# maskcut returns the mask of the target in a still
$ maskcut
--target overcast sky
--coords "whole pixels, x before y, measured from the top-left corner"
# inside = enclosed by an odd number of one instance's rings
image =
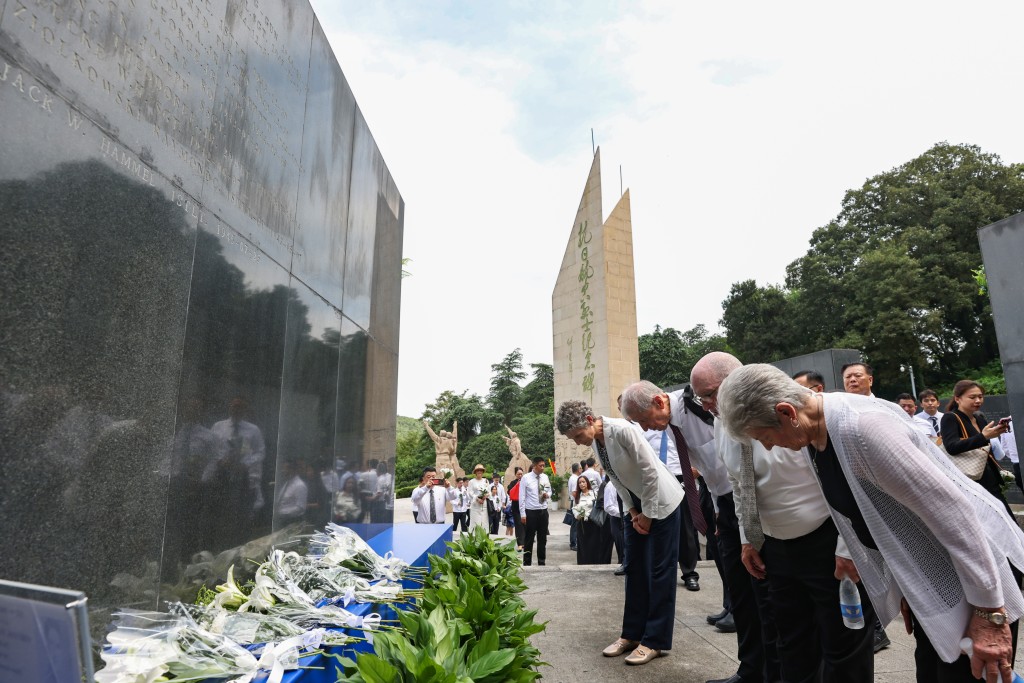
[[[782,283],[786,265],[805,252],[812,231],[837,215],[845,191],[926,151],[935,142],[973,143],[1011,163],[1023,160],[1020,31],[1023,3],[873,2],[700,3],[664,2],[515,2],[313,0],[313,4],[406,204],[404,250],[412,275],[403,282],[398,412],[415,418],[444,389],[487,394],[491,365],[519,346],[526,362],[552,362],[550,297],[591,161],[591,128],[602,153],[605,217],[620,196],[619,167],[631,193],[639,334],[649,333],[657,325],[685,330],[702,323],[715,332],[731,283],[754,277],[759,284]]]

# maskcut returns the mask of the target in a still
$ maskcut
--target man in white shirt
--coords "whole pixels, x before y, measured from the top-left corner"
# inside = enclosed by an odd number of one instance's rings
[[[308,489],[298,472],[296,461],[289,459],[285,459],[282,467],[280,484],[276,485],[276,497],[274,513],[274,527],[278,528],[300,520],[304,517],[308,498]]]
[[[437,483],[435,467],[425,467],[421,477],[420,486],[412,491],[411,500],[417,511],[416,522],[422,524],[445,524],[445,506],[446,500],[454,500],[454,493],[448,480],[440,480],[444,483]]]
[[[680,430],[678,434],[669,429],[669,421],[646,429],[645,436],[654,451],[685,490],[685,480],[679,450],[679,438],[683,439],[687,447],[686,467],[690,469],[688,473],[693,481],[693,448],[713,441],[712,427],[700,420],[688,420],[681,424],[673,425]],[[703,530],[703,515],[699,508],[699,494],[696,489],[685,492],[693,497],[681,509],[679,552],[679,564],[682,582],[687,590],[699,591],[699,574],[696,570],[696,564],[699,559],[699,545],[694,517],[699,515]],[[674,392],[675,396],[663,393],[652,383],[647,382],[644,386],[653,397],[654,404],[647,402],[647,414],[661,410],[666,417],[671,415],[670,404],[681,405],[683,391]],[[633,409],[633,404],[625,402],[636,393],[637,385],[633,385],[624,392],[623,408],[627,410]],[[630,418],[643,427],[650,422],[628,412]],[[630,388],[635,390],[627,395]]]
[[[456,480],[456,487],[452,493],[453,527],[453,532],[458,530],[461,524],[461,532],[468,532],[470,497],[466,489],[467,481],[466,477],[458,477]]]
[[[737,633],[739,668],[734,676],[717,682],[761,681],[766,663],[770,681],[778,680],[778,660],[775,652],[774,635],[764,634],[751,579],[740,559],[740,533],[733,500],[733,491],[728,472],[718,456],[715,428],[706,423],[712,414],[696,402],[691,387],[667,394],[649,382],[640,382],[627,387],[622,396],[622,411],[627,417],[657,434],[675,435],[676,428],[687,444],[689,465],[700,471],[711,494],[717,513],[718,534],[708,537],[708,543],[717,542],[719,546],[724,590],[729,594],[729,612],[707,618],[715,626],[728,617],[732,627]],[[652,447],[658,454],[660,446],[652,442]],[[676,468],[681,471],[676,453]],[[688,509],[684,499],[683,510]],[[676,440],[669,437],[668,444]]]
[[[845,392],[867,396],[873,396],[872,390],[873,380],[873,370],[871,366],[862,362],[856,362],[843,365],[841,369]]]
[[[940,424],[943,413],[938,410],[940,403],[936,392],[930,389],[923,389],[918,396],[921,405],[922,411],[914,416],[914,419],[925,424],[929,430],[929,436],[936,440],[940,435]]]
[[[596,459],[591,457],[581,462],[582,469],[581,476],[587,477],[591,484],[592,490],[596,491],[600,485],[602,477],[596,470]]]
[[[777,650],[781,671],[779,679],[789,681],[815,681],[823,658],[825,662],[824,681],[856,683],[873,680],[873,630],[846,629],[837,606],[839,582],[834,575],[856,571],[837,530],[806,453],[778,447],[767,450],[756,441],[741,443],[729,438],[716,419],[716,445],[728,472],[733,489],[742,547],[741,560],[752,577],[762,620],[773,618],[778,632]],[[717,391],[723,380],[743,364],[731,354],[715,352],[700,359],[690,374],[694,390],[706,409],[717,414]],[[861,592],[866,623],[874,620],[874,611],[865,593]],[[853,384],[864,386],[863,373]],[[751,492],[744,483],[754,486]]]
[[[241,485],[246,489],[245,494],[253,515],[265,506],[262,488],[263,464],[265,457],[265,444],[261,430],[254,424],[243,419],[248,410],[247,400],[237,396],[229,404],[229,418],[215,423],[210,430],[218,437],[220,446],[217,464],[217,468],[224,472],[230,472],[232,489],[236,484],[234,475],[241,468],[247,472],[247,481]],[[235,490],[224,492],[231,495],[237,495]]]
[[[491,482],[491,503],[490,526],[489,532],[493,535],[498,535],[501,520],[501,516],[508,502],[508,494],[501,482],[501,474],[493,472]]]
[[[568,481],[568,493],[570,501],[574,501],[577,488],[577,483],[580,476],[581,467],[579,463],[573,462],[571,466],[571,475]],[[570,527],[569,540],[571,551],[577,551],[577,545],[578,521],[574,515]]]
[[[538,566],[544,566],[546,558],[546,541],[548,533],[548,512],[547,503],[551,495],[551,487],[548,477],[544,472],[545,462],[544,457],[533,457],[531,471],[522,477],[519,488],[521,521],[525,527],[525,537],[523,559],[523,566],[530,566],[532,562],[532,553],[535,538],[537,545]]]
[[[912,424],[915,429],[926,436],[931,437],[932,433],[930,427],[925,423],[916,419],[917,407],[917,402],[911,394],[905,392],[898,395],[896,402],[907,414],[911,419]]]

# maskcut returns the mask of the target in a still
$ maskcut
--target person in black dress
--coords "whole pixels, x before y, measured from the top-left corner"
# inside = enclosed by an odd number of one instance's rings
[[[598,564],[600,560],[602,539],[602,529],[589,519],[590,509],[596,499],[596,491],[592,488],[590,480],[586,477],[581,476],[578,480],[574,503],[578,506],[582,501],[587,510],[585,519],[578,519],[577,565]]]

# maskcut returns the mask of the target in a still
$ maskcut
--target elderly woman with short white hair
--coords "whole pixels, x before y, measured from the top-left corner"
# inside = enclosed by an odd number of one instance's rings
[[[1014,655],[1009,624],[1024,614],[1024,602],[1010,565],[1024,569],[1024,534],[995,499],[960,472],[938,448],[916,430],[898,405],[870,397],[840,393],[814,394],[771,365],[749,365],[732,372],[718,389],[718,408],[725,427],[736,438],[754,438],[768,448],[778,445],[794,449],[807,448],[835,522],[852,554],[861,579],[883,624],[894,618],[904,602],[943,662],[960,664],[960,668],[938,668],[937,680],[961,680],[968,664],[973,677],[1011,682]],[[973,640],[973,657],[961,659],[961,638]],[[919,681],[924,663],[918,657]],[[910,615],[903,613],[909,630]]]
[[[625,543],[629,560],[626,576],[624,613],[620,637],[603,651],[604,656],[613,657],[630,652],[624,662],[639,666],[665,654],[672,646],[676,599],[675,566],[677,560],[682,490],[675,478],[655,454],[639,426],[626,420],[595,415],[585,402],[569,399],[558,408],[556,426],[560,433],[581,446],[591,446],[627,508],[630,522],[625,528]]]

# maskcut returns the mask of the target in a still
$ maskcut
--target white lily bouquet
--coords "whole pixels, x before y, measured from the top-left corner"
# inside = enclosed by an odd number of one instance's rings
[[[447,479],[451,478],[454,474],[454,470],[447,468],[441,468],[441,476],[443,479]]]
[[[572,513],[575,518],[581,521],[586,521],[589,519],[591,511],[593,507],[593,499],[588,500],[584,500],[576,504],[572,508]]]
[[[370,546],[350,528],[330,523],[323,532],[314,535],[310,541],[311,552],[319,557],[320,563],[326,566],[341,566],[370,579],[386,579],[393,582],[399,582],[407,575],[413,573],[409,564],[393,556],[391,552],[386,553],[383,557],[374,552]]]
[[[239,681],[250,681],[260,669],[255,655],[225,636],[212,633],[196,625],[189,619],[162,613],[126,611],[115,614],[115,630],[106,636],[109,644],[100,655],[106,666],[94,675],[97,683],[146,683],[172,677],[176,679],[196,680],[231,677]]]
[[[477,500],[479,503],[483,503],[491,497],[490,490],[488,489],[481,489],[477,496]]]

